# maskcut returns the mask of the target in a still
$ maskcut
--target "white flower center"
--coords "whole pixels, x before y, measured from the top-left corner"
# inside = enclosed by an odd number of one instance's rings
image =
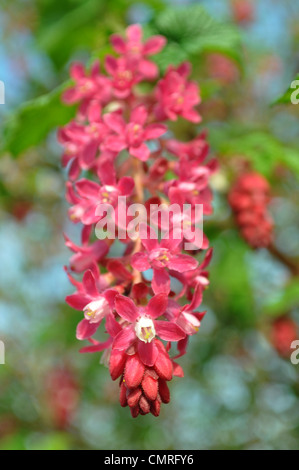
[[[84,315],[87,320],[91,323],[97,323],[101,321],[109,312],[110,309],[107,301],[104,297],[100,297],[99,300],[93,301],[88,304],[84,309]]]
[[[135,327],[135,331],[138,338],[142,341],[146,343],[150,343],[155,337],[156,333],[153,321],[150,318],[146,317],[142,317],[136,322]]]

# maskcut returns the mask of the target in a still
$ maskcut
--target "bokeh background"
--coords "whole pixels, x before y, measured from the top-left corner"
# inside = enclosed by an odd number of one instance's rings
[[[204,1],[118,0],[2,0],[0,14],[0,79],[6,84],[6,104],[0,106],[1,131],[0,154],[0,338],[6,345],[6,365],[0,365],[0,449],[299,449],[299,366],[290,362],[290,343],[298,337],[299,303],[299,141],[299,106],[291,105],[283,95],[299,71],[299,0],[208,0]],[[204,308],[208,311],[199,334],[192,338],[189,352],[180,362],[185,371],[185,379],[175,379],[171,384],[172,402],[163,408],[160,418],[149,416],[134,419],[118,403],[118,385],[112,382],[98,355],[80,355],[74,329],[82,315],[65,305],[64,296],[72,292],[63,270],[69,256],[62,237],[63,230],[75,238],[77,234],[67,220],[67,206],[64,200],[64,174],[60,166],[60,149],[56,141],[56,127],[67,122],[73,111],[61,105],[59,96],[68,76],[68,67],[72,60],[79,59],[87,63],[110,52],[108,38],[111,33],[124,31],[126,25],[135,22],[144,23],[146,34],[157,31],[168,38],[168,49],[156,58],[162,71],[171,63],[189,60],[193,63],[193,75],[201,86],[203,123],[197,131],[208,128],[212,154],[218,157],[222,168],[213,180],[215,214],[206,221],[206,231],[215,250],[211,269],[211,285],[204,298]],[[275,250],[251,250],[241,238],[227,202],[227,193],[244,161],[268,178],[272,189],[271,213],[275,221]],[[179,128],[180,139],[188,138],[189,126]]]

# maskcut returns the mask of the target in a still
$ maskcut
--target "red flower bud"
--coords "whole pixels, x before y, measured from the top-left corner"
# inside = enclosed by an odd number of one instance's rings
[[[160,379],[159,382],[159,393],[161,397],[162,402],[166,404],[170,402],[170,392],[167,384],[165,380]]]
[[[146,398],[142,395],[140,399],[139,404],[141,411],[145,414],[149,413],[150,411],[150,405]]]
[[[160,410],[161,404],[159,400],[157,399],[152,403],[151,408],[151,413],[156,417],[158,417],[160,414]]]
[[[131,408],[135,408],[138,404],[140,398],[142,394],[142,392],[140,388],[136,388],[129,393],[127,399],[128,404]]]
[[[147,398],[152,401],[156,399],[158,391],[158,381],[146,373],[142,381],[142,388]]]
[[[116,380],[123,373],[126,361],[126,355],[124,352],[116,350],[112,350],[110,358],[109,365],[110,374],[112,378],[112,380]]]
[[[141,361],[138,355],[134,355],[127,358],[125,369],[124,379],[126,387],[130,389],[135,388],[140,385],[143,376],[145,371],[145,367]]]
[[[136,408],[130,408],[131,414],[133,418],[135,418],[139,415],[140,409],[139,411],[139,406],[134,407]]]
[[[121,382],[120,387],[120,393],[119,400],[122,407],[124,407],[128,406],[127,397],[126,398],[127,390],[123,382]]]

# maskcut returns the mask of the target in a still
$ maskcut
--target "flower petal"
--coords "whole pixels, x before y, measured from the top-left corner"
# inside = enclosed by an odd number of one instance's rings
[[[118,314],[123,318],[131,323],[132,323],[137,319],[138,315],[138,310],[133,301],[129,298],[125,296],[121,295],[117,295],[115,299],[115,308]]]
[[[170,269],[175,271],[182,272],[190,271],[196,269],[198,265],[198,261],[188,255],[176,255],[171,258],[168,265]]]
[[[108,272],[110,272],[116,279],[120,280],[129,281],[132,279],[132,275],[125,267],[122,262],[116,259],[113,259],[108,262],[107,267]]]
[[[90,199],[97,198],[98,198],[99,194],[100,186],[96,183],[92,181],[86,179],[82,179],[78,181],[77,181],[75,185],[77,192],[82,196]]]
[[[157,359],[158,355],[158,350],[154,342],[155,341],[153,341],[149,343],[144,343],[143,341],[139,341],[138,344],[138,352],[141,360],[146,366],[151,367],[154,365]]]
[[[106,58],[105,63],[105,67],[107,71],[110,75],[114,75],[118,68],[118,66],[117,59],[114,57],[110,55],[109,54]]]
[[[157,77],[159,72],[156,64],[148,60],[144,59],[140,61],[139,68],[140,73],[148,80],[153,80]]]
[[[85,347],[80,349],[80,353],[89,353],[100,352],[107,348],[111,345],[112,341],[112,340],[110,337],[107,341],[89,346]]]
[[[125,131],[125,127],[126,127],[124,120],[122,116],[119,112],[110,112],[112,113],[108,113],[103,116],[103,119],[106,125],[112,130],[118,134],[122,135]]]
[[[142,241],[142,244],[147,251],[149,252],[159,247],[158,238],[158,236],[156,232],[149,226],[143,223],[141,223],[139,228],[141,241]]]
[[[113,314],[109,314],[106,318],[106,323],[105,325],[107,333],[112,337],[115,338],[119,333],[122,329],[120,325],[115,319],[115,318]]]
[[[138,124],[142,126],[144,125],[147,119],[148,115],[148,113],[145,107],[143,106],[139,106],[135,108],[134,108],[131,114],[131,119],[130,117],[131,122]]]
[[[127,196],[131,195],[133,191],[135,186],[134,179],[131,177],[124,176],[119,180],[118,187],[119,191],[121,195]]]
[[[71,105],[75,103],[80,100],[81,96],[77,88],[75,87],[71,87],[64,92],[62,96],[62,99],[65,104]]]
[[[166,43],[166,39],[165,37],[160,35],[155,35],[157,36],[153,36],[147,41],[146,42],[144,46],[144,54],[149,55],[151,55],[156,54],[162,50]]]
[[[91,141],[86,145],[84,146],[80,155],[80,162],[83,169],[89,169],[95,161],[96,156],[98,148],[99,147],[97,142],[93,141]]]
[[[127,37],[129,40],[130,41],[138,43],[141,41],[142,37],[142,30],[141,26],[137,24],[132,24],[134,25],[130,25],[126,30],[126,33]]]
[[[110,41],[115,51],[119,53],[120,54],[124,54],[126,51],[126,44],[124,40],[121,36],[117,34],[113,34],[110,39]]]
[[[84,273],[84,275],[82,281],[84,288],[87,294],[91,296],[91,297],[95,297],[99,296],[99,293],[96,285],[96,281],[94,276],[90,269]]]
[[[168,303],[168,297],[166,294],[162,293],[152,297],[148,304],[147,309],[147,313],[154,319],[158,318],[159,316],[163,315],[166,310]]]
[[[85,77],[85,70],[83,65],[79,62],[76,62],[72,64],[70,68],[70,75],[72,79],[76,81],[80,79]]]
[[[111,151],[114,152],[120,152],[128,147],[124,137],[112,136],[110,136],[105,140],[104,145],[106,149]]]
[[[148,263],[148,257],[146,253],[139,252],[134,254],[131,261],[131,264],[133,268],[140,272],[143,272],[151,268],[149,261]]]
[[[86,305],[91,301],[90,297],[84,294],[73,294],[68,296],[67,296],[65,300],[68,305],[77,310],[81,310],[82,311]]]
[[[147,126],[145,130],[145,139],[147,140],[156,139],[167,132],[167,128],[165,125],[161,124],[151,124]]]
[[[74,158],[70,166],[69,171],[69,179],[72,181],[76,180],[79,176],[81,170],[79,164],[79,162],[77,158]]]
[[[183,111],[182,116],[187,120],[193,123],[199,123],[202,121],[202,117],[196,111],[191,109],[188,109]]]
[[[152,287],[155,294],[159,294],[162,293],[168,295],[170,291],[170,278],[168,272],[164,269],[154,269],[154,274],[152,283]]]
[[[102,184],[105,185],[111,186],[115,186],[116,182],[116,173],[114,165],[112,160],[108,158],[107,154],[107,158],[102,156],[101,156],[100,160],[98,164],[97,172]]]
[[[135,332],[133,329],[132,325],[130,325],[119,332],[115,338],[113,344],[113,349],[120,350],[124,350],[128,348],[136,338]]]
[[[145,161],[149,159],[150,155],[150,151],[146,144],[142,143],[139,147],[130,147],[129,149],[129,153],[137,158],[142,161]]]
[[[162,339],[166,341],[178,341],[184,339],[186,335],[184,331],[178,326],[174,323],[163,321],[156,320],[155,323],[155,327],[157,335]]]
[[[100,323],[90,323],[88,320],[84,319],[78,324],[76,332],[76,336],[78,340],[84,340],[89,338],[93,336],[96,332],[98,328]]]

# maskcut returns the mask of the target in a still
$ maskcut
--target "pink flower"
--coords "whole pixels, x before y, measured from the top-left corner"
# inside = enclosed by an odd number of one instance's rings
[[[89,120],[89,124],[84,125],[73,122],[58,131],[58,140],[65,148],[65,152],[62,157],[62,165],[65,167],[71,162],[69,173],[70,179],[74,180],[79,176],[80,170],[90,169],[96,165],[96,157],[102,143],[108,134],[108,129],[101,119],[101,110],[97,102],[92,101],[89,106],[86,118]]]
[[[192,299],[191,303],[186,305],[182,307],[177,303],[173,300],[169,300],[167,309],[165,315],[168,320],[175,323],[184,331],[186,335],[193,335],[197,333],[201,325],[201,321],[207,312],[199,312],[195,311],[202,302],[202,288],[198,285],[195,290]]]
[[[72,307],[78,310],[83,310],[85,318],[78,324],[77,331],[77,338],[80,340],[84,340],[93,336],[104,318],[112,311],[115,297],[118,293],[117,290],[110,289],[102,290],[101,287],[101,283],[100,278],[96,279],[92,271],[88,270],[84,274],[82,282],[75,294],[66,297],[66,302]]]
[[[92,66],[90,75],[87,74],[82,64],[80,63],[75,63],[71,66],[70,73],[71,77],[74,81],[75,85],[64,92],[62,100],[69,105],[84,101],[89,101],[96,98],[101,102],[105,103],[109,101],[111,95],[110,91],[111,87],[108,78],[100,74],[99,62],[97,60]]]
[[[206,136],[204,133],[189,142],[180,142],[174,139],[168,140],[166,146],[168,151],[169,151],[180,158],[183,158],[190,161],[195,160],[199,164],[203,162],[207,158],[209,151],[209,146],[206,140]]]
[[[179,179],[168,181],[165,187],[165,191],[172,200],[174,197],[183,200],[180,202],[190,204],[194,207],[196,205],[203,205],[203,215],[209,215],[213,213],[212,203],[213,195],[209,185],[209,179],[213,171],[206,165],[200,165],[195,161],[190,162],[182,158],[179,163],[179,167],[178,171],[179,175]],[[179,194],[175,195],[175,190]]]
[[[124,40],[120,35],[116,34],[111,36],[111,43],[116,52],[123,55],[138,68],[139,72],[147,79],[155,79],[158,74],[158,69],[156,65],[148,60],[147,57],[158,53],[162,50],[166,43],[165,37],[158,35],[152,37],[144,43],[142,41],[142,29],[140,25],[131,25],[126,30],[126,34],[127,40]]]
[[[183,273],[180,273],[173,271],[170,272],[171,275],[180,281],[183,287],[180,293],[176,298],[182,298],[185,294],[189,300],[194,296],[191,293],[192,288],[197,289],[199,286],[201,290],[205,289],[210,285],[209,277],[209,273],[206,269],[210,263],[213,255],[213,250],[211,247],[206,253],[204,258],[201,264],[194,270]]]
[[[70,179],[75,180],[79,175],[82,167],[82,163],[80,159],[82,151],[84,147],[86,140],[84,131],[82,130],[82,126],[75,122],[72,122],[63,128],[59,129],[58,134],[58,140],[60,144],[64,147],[64,152],[62,156],[62,166],[65,167],[70,163],[69,174]]]
[[[130,298],[120,295],[115,298],[115,308],[119,316],[124,320],[130,324],[119,332],[114,339],[113,345],[113,349],[122,350],[127,350],[137,339],[138,352],[143,363],[148,366],[153,366],[157,360],[158,354],[158,350],[154,340],[156,335],[167,341],[177,341],[184,338],[185,334],[178,326],[173,323],[159,320],[156,319],[165,313],[167,306],[167,295],[161,294],[155,296],[151,299],[146,307],[137,307]]]
[[[134,180],[130,177],[123,177],[116,183],[114,179],[110,179],[111,184],[102,186],[92,181],[86,179],[82,179],[76,182],[75,186],[77,193],[80,196],[76,199],[76,203],[69,211],[71,220],[78,222],[79,221],[86,225],[90,225],[99,221],[101,219],[97,214],[97,209],[100,204],[108,204],[115,208],[117,207],[119,196],[129,196],[132,194],[134,187]],[[113,174],[105,176],[112,178]]]
[[[122,58],[115,59],[115,57],[108,55],[105,62],[105,67],[108,73],[112,78],[111,83],[115,97],[119,99],[126,99],[131,95],[133,86],[140,82],[142,78],[141,74],[134,70],[134,67],[126,59]]]
[[[147,271],[149,269],[153,268],[153,278],[152,285],[153,289],[156,294],[162,293],[169,294],[170,290],[170,278],[166,268],[170,270],[177,271],[181,273],[195,269],[198,265],[197,261],[189,255],[181,254],[180,249],[181,239],[162,239],[160,245],[156,239],[150,239],[148,235],[147,239],[142,239],[142,243],[146,251],[134,254],[131,261],[133,268],[141,272]]]
[[[119,152],[125,149],[128,149],[129,153],[142,161],[146,161],[150,155],[150,151],[145,142],[146,141],[156,139],[160,137],[167,131],[167,127],[161,124],[153,124],[145,125],[148,118],[148,112],[144,106],[138,106],[132,111],[129,124],[128,125],[118,111],[116,112],[104,115],[104,121],[109,128],[113,131],[113,135],[107,138],[105,144],[107,149],[112,151]]]
[[[169,119],[173,121],[177,120],[178,116],[181,116],[190,121],[198,124],[201,120],[200,115],[194,110],[194,106],[198,105],[201,101],[197,84],[194,82],[186,80],[190,73],[191,67],[189,63],[184,63],[176,69],[170,66],[165,76],[158,84],[156,94],[157,102],[156,113],[159,119]]]
[[[103,241],[99,240],[94,243],[90,245],[86,244],[79,246],[75,244],[65,235],[66,246],[74,252],[75,254],[71,257],[70,262],[71,269],[76,272],[82,272],[88,269],[97,269],[97,263],[108,253],[109,249],[107,244]]]

